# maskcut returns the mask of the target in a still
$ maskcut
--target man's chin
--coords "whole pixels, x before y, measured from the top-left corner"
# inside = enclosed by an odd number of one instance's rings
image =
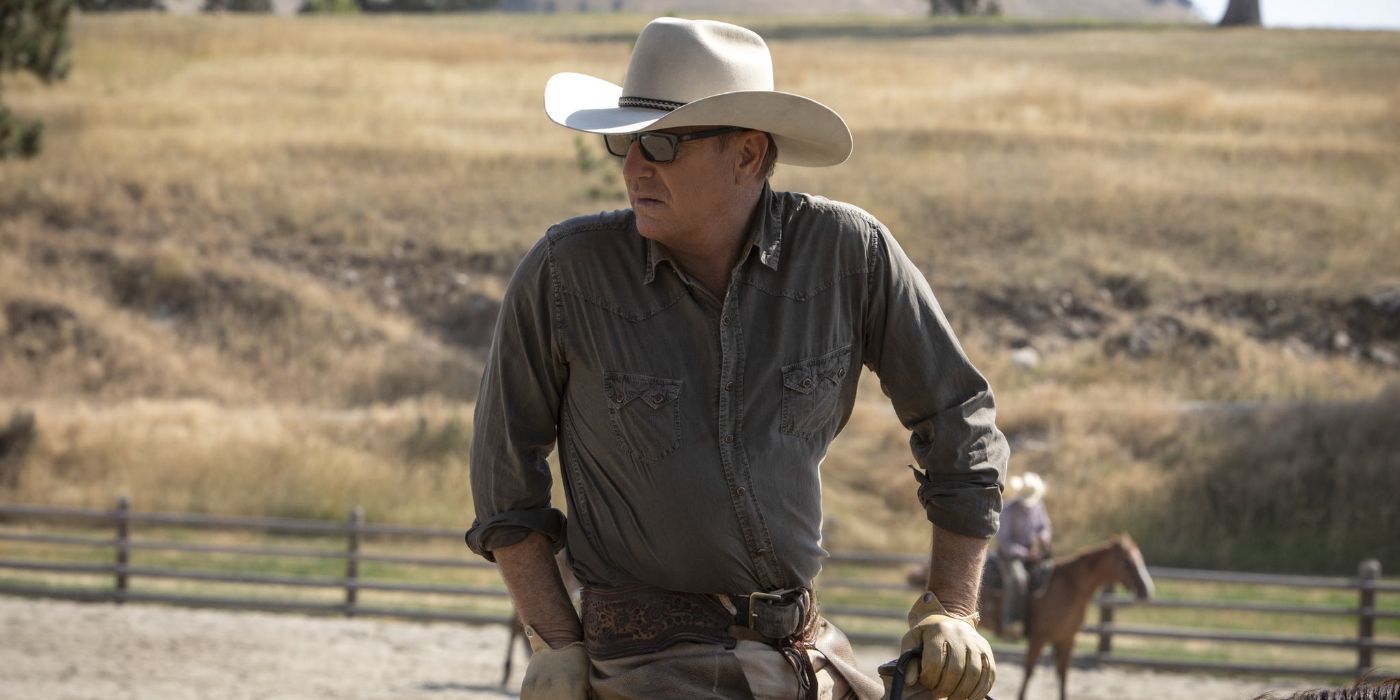
[[[668,236],[668,228],[660,222],[638,215],[635,219],[635,224],[638,231],[642,237],[660,242],[663,242]]]

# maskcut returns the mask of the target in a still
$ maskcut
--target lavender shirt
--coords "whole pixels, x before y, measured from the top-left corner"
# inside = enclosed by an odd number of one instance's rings
[[[998,555],[1007,558],[1026,559],[1039,540],[1049,541],[1052,535],[1051,524],[1043,501],[1037,501],[1033,504],[1028,504],[1025,500],[1016,499],[1007,503],[1001,515],[1000,526],[997,535]]]

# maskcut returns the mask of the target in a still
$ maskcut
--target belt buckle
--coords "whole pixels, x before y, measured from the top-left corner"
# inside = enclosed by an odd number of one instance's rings
[[[756,601],[762,601],[772,603],[780,603],[783,599],[783,595],[763,592],[751,592],[748,597],[748,620],[747,622],[749,629],[753,629],[758,615]]]

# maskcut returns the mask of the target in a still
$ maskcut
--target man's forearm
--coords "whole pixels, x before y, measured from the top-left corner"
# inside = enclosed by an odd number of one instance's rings
[[[500,571],[523,623],[532,627],[541,638],[552,647],[557,648],[582,639],[582,631],[579,619],[561,579],[552,548],[547,537],[535,532],[519,543],[493,550]]]
[[[932,541],[927,589],[935,594],[948,612],[962,616],[969,615],[977,611],[981,576],[988,540],[983,538],[960,535],[934,526]]]

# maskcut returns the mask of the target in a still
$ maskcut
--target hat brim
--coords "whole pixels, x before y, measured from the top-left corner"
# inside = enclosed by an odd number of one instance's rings
[[[772,135],[778,147],[778,163],[814,167],[837,165],[848,159],[852,150],[852,137],[848,127],[836,112],[816,101],[797,95],[774,91],[744,91],[719,94],[691,102],[672,111],[617,107],[622,88],[616,84],[591,76],[575,73],[558,73],[550,79],[545,89],[545,111],[551,120],[570,129],[599,134],[631,133],[687,126],[735,126],[764,131]]]

